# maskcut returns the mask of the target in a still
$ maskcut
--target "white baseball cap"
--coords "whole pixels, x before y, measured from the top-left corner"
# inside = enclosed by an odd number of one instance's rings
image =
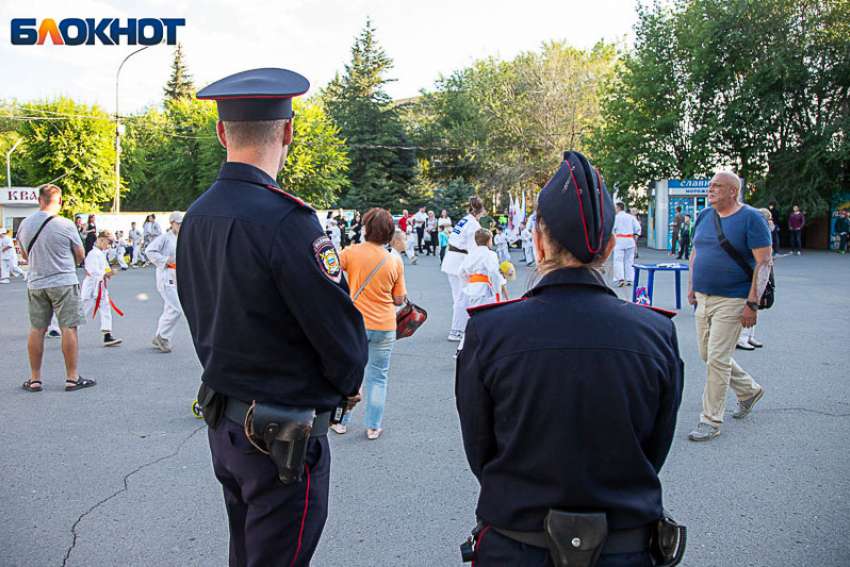
[[[184,213],[183,213],[179,211],[173,211],[169,216],[169,223],[173,222],[182,223]]]

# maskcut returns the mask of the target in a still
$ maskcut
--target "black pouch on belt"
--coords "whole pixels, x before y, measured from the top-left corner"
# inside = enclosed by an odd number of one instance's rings
[[[294,484],[300,482],[303,473],[308,444],[316,414],[315,409],[298,408],[274,404],[254,402],[248,411],[245,421],[245,432],[248,438],[257,449],[269,455],[278,468],[280,480],[286,484]]]
[[[606,514],[604,512],[588,513],[569,512],[551,509],[544,520],[545,533],[549,536],[550,543],[549,548],[555,567],[591,567],[597,562],[608,534]]]
[[[197,395],[198,402],[202,408],[203,412],[203,419],[211,429],[215,429],[221,420],[224,414],[226,403],[226,398],[207,385],[202,383]]]
[[[650,544],[650,551],[658,567],[674,567],[682,561],[687,541],[687,529],[671,518],[668,512],[664,509],[662,518],[658,520],[654,527]]]

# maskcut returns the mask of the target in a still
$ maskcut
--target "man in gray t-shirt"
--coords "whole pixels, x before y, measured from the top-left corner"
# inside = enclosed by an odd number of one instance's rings
[[[60,187],[48,184],[39,189],[39,211],[23,220],[17,234],[23,258],[29,262],[28,293],[28,306],[31,328],[28,344],[31,372],[30,378],[23,385],[24,389],[31,392],[42,392],[41,369],[44,347],[44,337],[51,319],[55,314],[62,332],[62,351],[65,358],[66,375],[65,390],[71,391],[95,385],[97,381],[81,377],[77,369],[78,349],[77,327],[85,323],[76,266],[84,260],[84,248],[75,226],[68,220],[57,216],[62,204],[62,196]]]

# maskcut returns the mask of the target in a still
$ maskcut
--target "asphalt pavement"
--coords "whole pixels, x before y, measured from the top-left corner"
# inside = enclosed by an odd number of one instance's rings
[[[0,403],[3,444],[0,454],[0,566],[203,566],[227,564],[228,527],[221,491],[213,475],[204,422],[190,415],[201,371],[184,321],[168,355],[150,345],[162,306],[151,268],[120,273],[109,285],[114,301],[126,314],[115,318],[113,333],[124,341],[119,347],[103,348],[97,321],[80,328],[80,371],[100,382],[93,389],[64,393],[64,371],[59,340],[47,340],[43,373],[45,391],[34,395],[19,387],[28,376],[26,290],[20,279],[0,287],[0,361],[3,393]],[[848,385],[850,318],[850,256],[804,250],[803,256],[785,256],[776,260],[777,302],[773,309],[760,313],[756,336],[766,347],[752,352],[736,351],[736,360],[766,388],[765,397],[745,420],[726,419],[720,436],[707,443],[691,443],[686,436],[698,421],[706,372],[697,350],[692,309],[685,303],[675,319],[687,378],[675,441],[662,473],[666,508],[689,529],[685,566],[850,566],[850,500],[850,389]],[[423,257],[417,266],[405,266],[410,299],[428,309],[429,320],[413,337],[397,342],[392,357],[382,437],[375,442],[365,439],[362,407],[357,407],[346,436],[329,435],[333,452],[329,519],[313,562],[314,566],[460,566],[459,545],[474,525],[477,484],[465,461],[454,400],[454,343],[446,342],[451,316],[450,288],[434,257]],[[674,309],[672,274],[658,274],[655,285],[655,305]],[[511,297],[521,296],[534,277],[520,262],[521,252],[512,252],[519,278],[508,286]],[[639,262],[670,262],[666,253],[641,249]],[[735,406],[732,391],[726,409]],[[630,297],[631,287],[617,291]]]

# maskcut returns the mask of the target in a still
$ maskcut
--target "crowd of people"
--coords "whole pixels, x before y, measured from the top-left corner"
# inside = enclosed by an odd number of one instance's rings
[[[54,324],[61,336],[68,392],[98,384],[78,371],[78,327],[99,314],[104,346],[117,346],[112,313],[123,314],[110,298],[114,260],[122,271],[141,263],[154,265],[163,308],[152,343],[162,352],[171,352],[175,327],[185,315],[202,371],[199,400],[206,423],[214,473],[220,483],[229,520],[231,565],[309,565],[329,512],[330,451],[327,431],[346,435],[355,406],[364,401],[365,436],[373,442],[382,436],[390,365],[397,334],[397,309],[409,304],[403,253],[415,266],[421,254],[438,256],[452,293],[452,319],[447,339],[457,343],[455,389],[463,443],[470,469],[480,483],[476,527],[467,545],[476,566],[582,564],[603,567],[677,565],[684,550],[684,530],[664,512],[659,474],[670,450],[683,391],[684,369],[672,313],[623,301],[607,284],[600,268],[611,258],[615,285],[630,286],[641,224],[622,202],[615,203],[595,168],[578,152],[567,151],[558,169],[540,193],[531,218],[517,226],[481,227],[488,210],[479,196],[470,196],[464,216],[455,223],[444,210],[439,216],[423,207],[396,220],[381,207],[347,217],[343,210],[329,212],[322,224],[314,209],[276,184],[293,139],[292,98],[308,91],[309,81],[283,68],[241,72],[205,87],[197,97],[216,101],[219,117],[215,132],[228,156],[216,181],[184,213],[172,212],[165,233],[151,214],[140,231],[132,224],[128,236],[97,229],[95,215],[72,222],[61,217],[62,189],[49,183],[39,189],[39,211],[21,222],[18,237],[27,271],[30,375],[22,388],[31,393],[43,391],[41,372],[45,336]],[[771,279],[776,223],[771,209],[758,210],[739,203],[740,178],[721,171],[709,182],[708,207],[693,219],[677,210],[672,251],[690,262],[688,300],[694,306],[697,341],[706,369],[701,415],[688,439],[705,443],[721,433],[728,387],[736,393],[735,419],[747,418],[766,390],[732,358],[737,345],[760,346],[752,334]],[[522,298],[509,299],[506,283],[515,277],[510,244],[521,243],[525,263],[543,276]],[[793,251],[799,254],[805,217],[796,208],[789,221]],[[2,269],[13,274],[8,234],[0,232]],[[850,222],[842,212],[843,248]],[[81,289],[76,270],[80,264],[87,270]],[[230,259],[239,257],[242,269],[234,270]]]

